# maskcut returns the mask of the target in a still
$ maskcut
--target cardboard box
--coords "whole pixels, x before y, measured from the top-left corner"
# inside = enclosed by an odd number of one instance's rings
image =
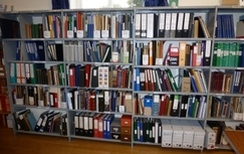
[[[210,149],[215,149],[216,136],[216,132],[215,131],[214,132],[212,128],[207,125],[206,126],[205,131],[206,131],[205,146],[205,148]]]
[[[162,137],[161,146],[164,147],[172,147],[173,131],[171,123],[169,120],[161,120],[162,124]]]

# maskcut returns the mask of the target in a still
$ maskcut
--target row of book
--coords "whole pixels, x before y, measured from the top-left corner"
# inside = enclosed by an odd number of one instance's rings
[[[92,38],[131,38],[132,36],[132,27],[133,19],[131,14],[111,14],[113,15],[107,14],[86,14],[79,12],[75,13],[77,14],[65,14],[64,19],[64,33],[65,38],[81,38],[85,37]]]
[[[48,15],[44,17],[44,22],[43,27],[44,31],[43,34],[44,38],[61,38],[62,36],[62,24],[61,17],[56,15]]]
[[[67,135],[67,114],[63,114],[60,112],[49,110],[42,112],[38,118],[36,118],[33,112],[29,109],[22,109],[24,110],[16,111],[14,114],[14,118],[17,130],[29,131],[44,132],[59,134],[62,135]]]
[[[135,33],[136,37],[146,38],[161,37],[168,37],[172,38],[177,37],[193,37],[193,35],[199,37],[210,37],[206,24],[201,16],[195,16],[194,18],[194,13],[185,12],[179,13],[164,13],[160,12],[159,14],[149,13],[137,13],[135,16]],[[88,14],[77,12],[73,14],[66,13],[63,18],[64,24],[64,38],[83,38],[85,37],[90,38],[132,38],[133,26],[133,22],[132,14],[128,13],[124,14]],[[61,38],[61,20],[59,16],[55,15],[46,15],[43,26],[44,32],[44,38]],[[26,23],[26,38],[34,37],[36,38],[40,36],[35,34],[37,33],[34,25],[33,30],[31,25]]]
[[[128,113],[132,113],[133,105],[132,103],[133,97],[131,92],[121,91],[117,91],[99,90],[95,91],[91,90],[67,89],[67,91],[63,88],[58,88],[52,87],[48,88],[37,86],[15,86],[14,90],[12,91],[12,95],[14,104],[19,105],[35,106],[44,107],[63,108],[67,108],[73,110],[85,110],[101,112],[111,112]]]
[[[151,116],[167,116],[186,117],[199,118],[203,118],[205,117],[206,105],[207,101],[206,100],[206,96],[199,96],[179,95],[158,95],[156,94],[152,96],[139,94],[135,97],[136,105],[136,114],[140,115]]]
[[[235,34],[234,19],[233,14],[225,14],[221,15],[217,15],[217,20],[216,33],[216,37],[219,38],[235,38]]]
[[[202,127],[197,121],[173,120],[149,119],[151,118],[136,118],[138,119],[134,119],[134,126],[133,135],[134,141],[161,144],[162,147],[170,147],[179,148],[190,149],[201,150],[204,148],[204,144],[205,132]]]
[[[231,113],[235,112],[233,107],[231,110],[231,105],[234,106],[238,106],[239,103],[240,105],[240,101],[236,101],[241,98],[236,97],[226,98],[220,98],[212,96],[210,96],[209,99],[209,101],[207,115],[208,117],[219,118],[230,118],[231,114]]]
[[[108,87],[115,88],[131,88],[132,84],[131,85],[132,79],[132,72],[131,67],[127,66],[97,66],[86,64],[88,65],[70,65],[68,69],[69,69],[69,85],[72,86],[90,87],[99,88],[110,88]]]
[[[25,24],[26,39],[27,38],[43,38],[43,24],[41,23],[37,23],[39,24]]]
[[[165,42],[163,41],[151,41],[148,43],[136,43],[136,65],[154,65],[175,66],[208,66],[210,65],[211,51],[211,41],[196,42],[196,43],[189,44],[186,42],[179,42],[179,46],[173,46],[170,42],[167,52],[164,52],[165,45],[164,47]]]
[[[131,127],[131,116],[125,115],[120,116],[122,117],[117,117],[113,114],[90,113],[88,113],[90,112],[76,112],[74,116],[74,135],[79,136],[93,137],[98,138],[111,139],[125,141],[131,141],[130,131]]]
[[[49,66],[49,68],[45,68],[45,64],[40,64],[18,63],[11,63],[10,72],[10,83],[35,84],[63,85],[76,86],[82,87],[107,88],[111,87],[116,88],[129,88],[133,85],[131,84],[132,80],[132,72],[130,67],[112,66],[97,66],[86,64],[88,65],[74,65],[76,64],[68,65],[61,64]]]
[[[16,60],[42,61],[46,60],[51,61],[79,62],[95,62],[128,63],[132,63],[133,51],[133,47],[132,42],[128,41],[113,41],[109,42],[89,41],[71,41],[65,42],[64,47],[62,44],[49,41],[44,47],[44,41],[28,41],[24,42],[26,54],[26,57],[23,53],[21,47],[22,46],[20,41],[17,41],[16,48]],[[47,50],[43,49],[46,47]]]
[[[44,18],[44,23],[26,23],[25,26],[25,37],[28,38],[61,38],[62,36],[61,25],[62,23],[60,17],[56,15],[46,15]]]
[[[22,86],[15,86],[15,87],[12,92],[13,103],[17,105],[37,106],[42,107],[48,107],[63,108],[67,108],[66,98],[66,94],[64,89],[63,88],[59,88],[51,87],[49,88],[37,86],[26,86],[28,87]]]
[[[228,71],[224,72],[220,71],[215,71],[211,73],[211,83],[210,90],[211,92],[224,93],[243,93],[244,91],[244,78],[243,74],[244,72],[241,70],[237,70],[233,71]]]
[[[132,84],[132,72],[130,67],[124,66],[125,67],[117,66],[97,66],[86,64],[88,65],[67,65],[61,64],[50,66],[50,68],[45,68],[44,64],[15,63],[11,63],[10,72],[10,83],[33,84],[65,85],[68,85],[74,87],[101,88],[131,88]],[[134,91],[171,91],[178,92],[176,91],[189,92],[201,92],[203,93],[207,91],[207,76],[205,76],[204,71],[191,69],[187,70],[184,70],[183,77],[180,77],[181,86],[173,75],[172,70],[168,69],[156,69],[136,68],[134,75]],[[230,72],[215,71],[211,72],[211,81],[210,92],[232,93],[243,93],[243,71],[239,70],[234,71]],[[67,69],[66,74],[65,69]],[[176,73],[179,74],[180,72]]]
[[[112,112],[129,113],[133,113],[132,109],[133,109],[132,103],[133,97],[131,92],[101,90],[93,91],[73,89],[72,89],[68,91],[68,101],[67,99],[68,107],[69,109],[78,110],[86,110],[102,112]]]
[[[242,43],[228,42],[218,42],[214,44],[213,62],[213,66],[233,67],[242,67],[244,66],[244,62],[243,58],[244,54],[244,47]]]
[[[63,54],[64,50],[62,44],[57,44],[50,42],[47,45],[47,56],[48,60],[55,61],[78,62],[97,62],[132,63],[133,50],[132,45],[130,41],[112,41],[111,43],[107,43],[96,41],[75,41],[73,42],[67,42],[64,47],[67,54]],[[135,65],[148,65],[191,66],[209,66],[211,59],[211,42],[207,41],[194,43],[192,45],[185,42],[179,42],[179,47],[169,44],[167,52],[164,53],[164,41],[151,41],[147,43],[136,43],[136,54]],[[213,66],[238,67],[243,67],[243,44],[239,43],[228,43],[218,42],[214,44],[213,62]],[[35,61],[44,61],[45,59],[44,43],[41,41],[25,41],[25,49],[27,54],[28,60]],[[18,40],[16,51],[16,60],[23,60],[23,54],[20,49],[21,44]]]
[[[171,91],[178,92],[176,91],[189,92],[206,92],[207,90],[207,85],[204,74],[202,71],[193,69],[185,70],[184,76],[182,78],[182,85],[179,84],[176,79],[173,75],[172,70],[168,69],[160,70],[162,69],[149,69],[137,68],[135,69],[134,78],[134,90],[137,91]],[[181,91],[179,87],[180,87],[181,86]]]
[[[50,66],[47,68],[46,69],[44,64],[40,64],[20,63],[11,63],[10,66],[10,83],[35,84],[40,84],[59,85],[64,85],[66,84],[65,79],[65,68],[64,64],[61,64]]]
[[[119,63],[117,62],[124,63],[132,63],[133,49],[133,47],[132,42],[128,41],[113,41],[109,42],[89,41],[75,41],[71,42],[67,42],[67,44],[65,44],[65,52],[69,54],[65,54],[64,60],[67,62],[104,62]]]
[[[184,12],[186,13],[174,13],[176,12],[171,13],[167,12],[169,13],[161,13],[157,14],[149,13],[137,13],[135,16],[135,37],[144,38],[163,37],[167,38],[184,37],[192,37],[194,36],[206,38],[210,38],[210,35],[202,17],[200,16],[195,16],[194,18],[194,13]],[[197,23],[193,21],[198,21],[198,23]]]

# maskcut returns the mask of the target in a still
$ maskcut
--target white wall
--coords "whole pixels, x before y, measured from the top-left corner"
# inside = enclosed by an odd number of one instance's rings
[[[221,1],[222,0],[179,0],[179,6],[213,6],[220,5]]]
[[[8,6],[7,10],[10,11],[11,7],[12,4],[14,6],[14,10],[16,11],[31,10],[50,10],[51,8],[51,0],[0,0],[0,4],[6,5]]]
[[[51,0],[0,0],[0,4],[7,5],[8,5],[8,9],[6,10],[10,11],[11,5],[13,5],[15,11],[32,10],[50,10],[51,8]],[[221,0],[179,0],[179,6],[202,6],[200,5],[206,6],[210,6],[219,5]],[[103,0],[96,0],[100,2]]]

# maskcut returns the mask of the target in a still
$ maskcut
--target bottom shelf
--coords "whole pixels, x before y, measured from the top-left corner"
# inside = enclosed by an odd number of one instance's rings
[[[71,135],[71,138],[83,139],[92,140],[101,141],[112,142],[123,143],[127,144],[131,144],[131,142],[121,141],[122,140],[108,139],[103,138],[89,137],[81,136]]]
[[[67,137],[68,139],[68,136],[61,135],[57,133],[51,133],[45,132],[41,132],[29,131],[17,130],[16,133],[23,133],[27,134],[42,135],[51,136],[58,137],[62,137],[66,138]]]
[[[215,149],[226,150],[232,150],[231,146],[229,145],[222,145],[218,144],[220,145],[215,145]]]
[[[133,144],[136,144],[147,145],[160,146],[162,145],[160,143],[156,143],[146,142],[142,142],[134,141]]]

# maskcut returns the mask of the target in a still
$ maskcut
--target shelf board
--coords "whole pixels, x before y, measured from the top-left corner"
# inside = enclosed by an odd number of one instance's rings
[[[134,9],[133,7],[127,7],[125,8],[92,8],[76,9],[64,9],[63,11],[64,13],[75,12],[93,12],[91,13],[98,12],[111,12],[109,13],[114,12],[119,12],[123,11],[127,12],[128,11],[132,13],[133,13]]]
[[[208,66],[173,66],[159,65],[135,65],[134,68],[153,68],[151,69],[161,68],[176,69],[196,69],[194,70],[199,69],[210,69],[210,67]]]
[[[217,144],[216,146],[215,144],[215,149],[227,150],[231,150],[232,148],[228,145],[223,145]]]
[[[134,115],[134,117],[141,118],[149,118],[164,119],[169,119],[184,120],[199,121],[203,121],[206,119],[202,118],[198,118],[184,117],[179,117],[165,116],[154,116],[140,115]]]
[[[213,118],[209,117],[211,118],[206,118],[207,121],[219,121],[232,122],[244,122],[241,120],[236,120],[225,118]]]
[[[52,136],[59,137],[63,137],[68,138],[68,136],[64,136],[60,134],[56,133],[41,132],[29,131],[18,130],[15,132],[20,133],[30,134],[41,135]]]
[[[64,41],[133,41],[133,38],[63,38]]]
[[[151,40],[158,41],[210,41],[213,39],[211,38],[159,38],[155,37],[157,38],[135,38],[136,43],[137,42],[144,41],[153,41]]]
[[[207,93],[201,93],[187,92],[177,92],[163,91],[134,91],[134,93],[139,94],[166,94],[181,95],[202,95],[200,96],[204,95],[207,95]]]
[[[136,144],[147,145],[160,146],[162,145],[159,143],[144,142],[134,141],[133,141],[133,144]]]
[[[239,93],[241,94],[235,93],[215,93],[211,92],[210,94],[209,92],[209,95],[216,96],[222,96],[235,97],[243,97],[243,94]]]
[[[124,112],[125,113],[120,112],[106,111],[102,112],[98,111],[84,110],[79,110],[81,109],[77,110],[73,109],[69,111],[71,111],[79,112],[79,111],[83,112],[92,113],[97,113],[110,114],[124,115],[132,115],[132,113],[128,113]]]
[[[98,65],[103,65],[103,66],[105,65],[108,66],[106,65],[111,66],[121,65],[126,66],[131,66],[134,64],[132,63],[120,63],[106,62],[79,62],[79,64],[82,63],[83,64]],[[68,62],[71,63],[72,65],[72,62]]]
[[[18,107],[33,108],[39,109],[52,110],[65,111],[69,110],[67,108],[63,108],[51,107],[45,106],[47,107],[38,106],[24,105],[17,104],[13,104],[14,107]]]
[[[225,70],[244,70],[244,67],[223,67],[225,66],[221,67],[217,66],[213,66],[211,67],[212,71],[215,69],[220,70],[224,69]]]
[[[71,138],[85,139],[89,140],[102,141],[113,142],[122,143],[131,144],[131,142],[127,142],[119,140],[111,139],[100,138],[92,137],[79,136],[75,135],[71,135]]]
[[[58,64],[62,64],[66,62],[60,61],[37,61],[23,60],[22,61],[16,60],[10,60],[6,62],[9,63],[24,63],[39,64],[53,64],[57,65]]]
[[[216,6],[174,6],[176,7],[170,6],[160,6],[162,7],[158,6],[160,7],[135,7],[135,10],[139,12],[140,11],[152,11],[150,10],[155,11],[157,10],[162,11],[170,11],[172,12],[184,10],[189,11],[193,11],[197,10],[199,12],[208,12],[209,10],[213,10],[213,12],[216,8]]]
[[[90,90],[103,90],[116,91],[126,91],[130,92],[134,91],[130,88],[116,88],[108,87],[110,88],[96,87],[87,87],[83,89]]]
[[[44,87],[51,87],[64,88],[68,86],[57,85],[53,85],[43,84],[30,84],[16,83],[10,83],[10,86],[31,86]]]

